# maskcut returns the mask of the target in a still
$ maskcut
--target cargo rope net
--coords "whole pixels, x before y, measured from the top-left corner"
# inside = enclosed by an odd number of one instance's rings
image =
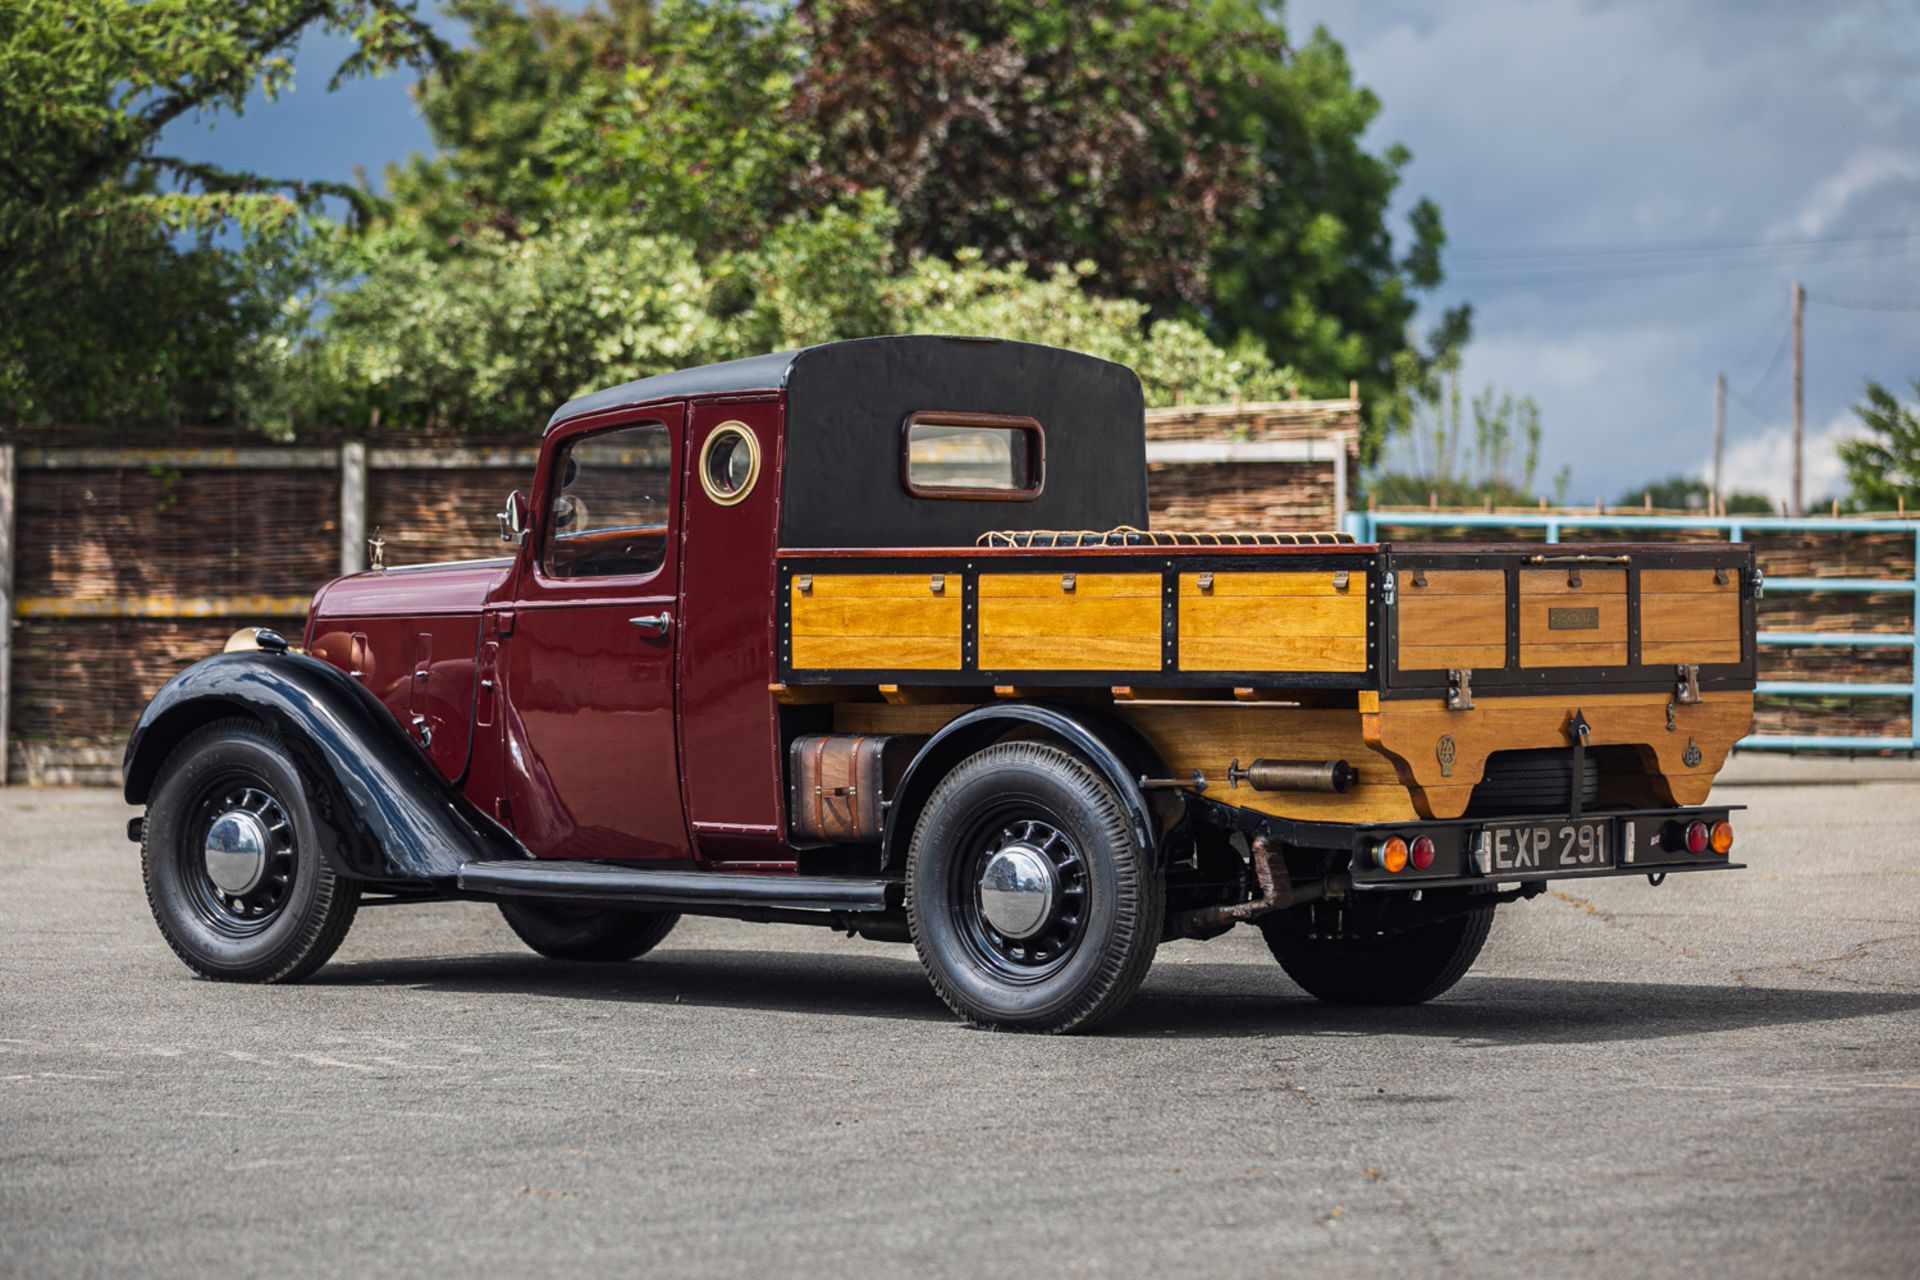
[[[1107,530],[991,530],[975,539],[978,546],[992,548],[1030,548],[1204,546],[1235,547],[1330,545],[1354,544],[1354,536],[1343,532],[1318,532],[1146,530],[1124,525]]]

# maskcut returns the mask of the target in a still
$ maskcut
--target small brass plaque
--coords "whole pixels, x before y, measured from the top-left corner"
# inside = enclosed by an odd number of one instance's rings
[[[1599,609],[1590,608],[1550,608],[1548,612],[1548,629],[1553,630],[1596,630],[1599,626]]]

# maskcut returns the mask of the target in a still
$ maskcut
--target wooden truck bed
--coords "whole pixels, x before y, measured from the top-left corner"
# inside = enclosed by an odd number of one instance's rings
[[[998,547],[782,552],[778,560],[778,695],[789,701],[834,702],[836,729],[861,732],[929,732],[970,705],[995,696],[1107,701],[1153,745],[1177,776],[1204,775],[1213,797],[1282,816],[1351,822],[1459,817],[1494,751],[1566,746],[1572,713],[1581,711],[1616,802],[1697,804],[1752,717],[1754,573],[1750,548],[1730,545],[1408,546],[1351,544],[1263,547]],[[1358,778],[1348,793],[1258,792],[1224,783],[1230,764],[1262,757],[1348,759]]]

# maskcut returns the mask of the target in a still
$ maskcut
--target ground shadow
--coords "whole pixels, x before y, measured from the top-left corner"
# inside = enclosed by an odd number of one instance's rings
[[[1160,967],[1126,1009],[1102,1030],[1108,1035],[1205,1038],[1383,1034],[1411,1035],[1490,1045],[1571,1044],[1654,1039],[1920,1011],[1920,994],[1673,983],[1470,976],[1440,1000],[1410,1008],[1364,1009],[1324,1005],[1301,993],[1278,970],[1243,964],[1187,964]],[[628,964],[559,963],[521,954],[336,963],[310,981],[316,985],[403,985],[418,991],[701,1006],[816,1014],[821,1016],[949,1022],[952,1017],[933,995],[911,952],[899,956],[671,948]]]

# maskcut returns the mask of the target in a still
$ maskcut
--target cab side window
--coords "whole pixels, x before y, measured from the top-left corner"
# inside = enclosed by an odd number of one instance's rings
[[[583,438],[568,445],[555,464],[556,485],[546,523],[541,562],[547,574],[558,579],[646,575],[660,568],[666,557],[671,508],[672,449],[668,429],[661,423],[642,423]]]

